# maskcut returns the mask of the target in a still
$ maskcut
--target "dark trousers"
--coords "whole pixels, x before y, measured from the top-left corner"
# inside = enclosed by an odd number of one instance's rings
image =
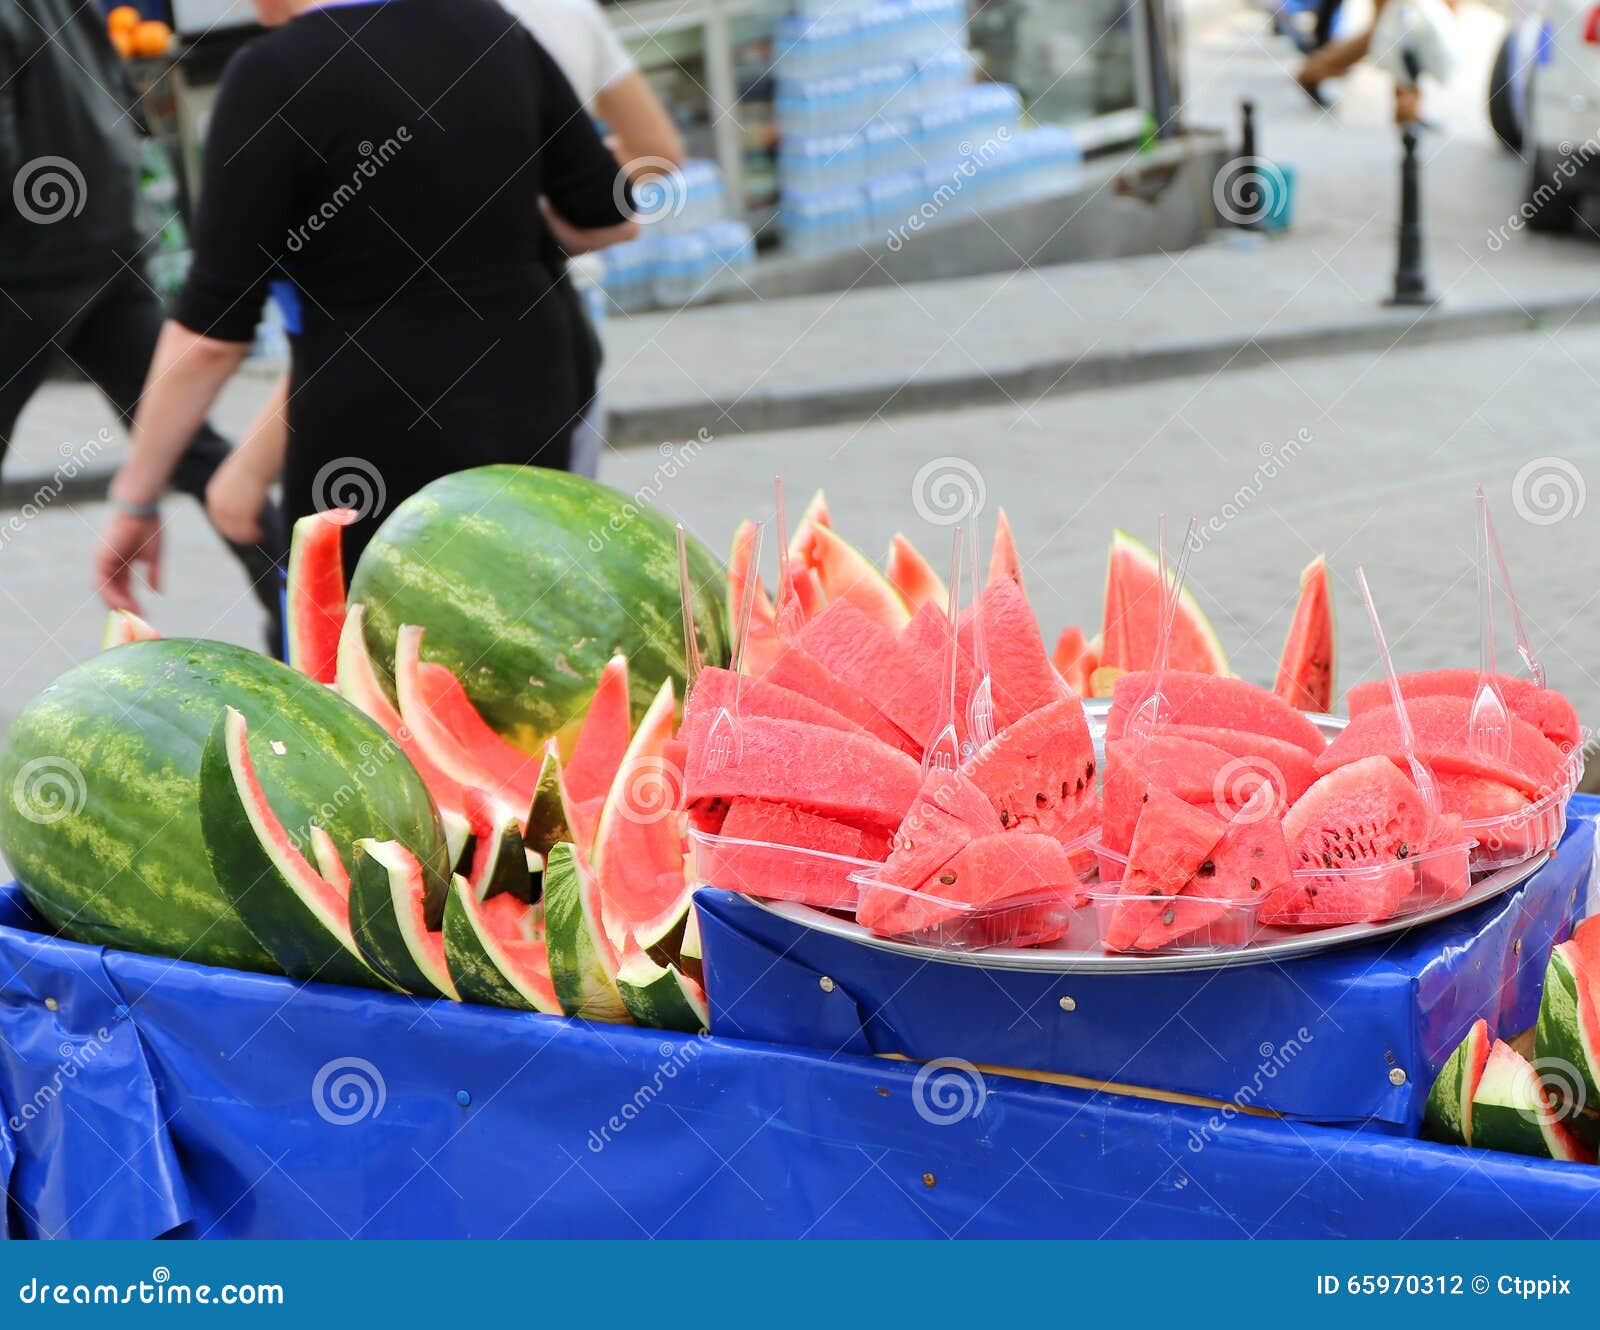
[[[132,423],[165,314],[158,299],[137,273],[124,267],[108,275],[51,284],[0,284],[0,468],[22,409],[42,383],[57,352],[99,388],[126,425]],[[228,545],[246,572],[255,595],[270,615],[269,640],[276,640],[276,625],[280,617],[280,572],[286,544],[279,511],[275,506],[261,518],[266,538],[261,546]],[[229,444],[207,423],[196,433],[173,473],[172,487],[203,502],[206,484],[229,452]]]

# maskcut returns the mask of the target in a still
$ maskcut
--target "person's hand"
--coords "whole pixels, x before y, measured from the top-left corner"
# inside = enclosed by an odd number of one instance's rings
[[[145,580],[152,591],[160,592],[161,520],[159,516],[140,517],[114,510],[108,520],[95,554],[95,573],[99,594],[108,608],[143,613],[133,591],[135,566],[143,566]]]
[[[214,527],[226,539],[238,545],[257,545],[263,538],[260,516],[266,504],[273,478],[261,474],[236,450],[218,466],[205,490],[206,511]]]

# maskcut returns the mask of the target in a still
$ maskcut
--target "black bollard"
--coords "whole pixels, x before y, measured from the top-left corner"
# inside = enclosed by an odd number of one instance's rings
[[[1418,127],[1411,122],[1402,126],[1401,207],[1397,236],[1397,259],[1393,294],[1385,303],[1392,306],[1426,307],[1435,304],[1437,299],[1430,291],[1424,260],[1419,165],[1416,154],[1419,136]]]
[[[1241,102],[1241,140],[1235,166],[1239,174],[1238,201],[1240,219],[1237,224],[1243,228],[1254,229],[1259,227],[1264,213],[1263,197],[1256,168],[1256,134],[1255,109],[1253,101],[1246,99]]]

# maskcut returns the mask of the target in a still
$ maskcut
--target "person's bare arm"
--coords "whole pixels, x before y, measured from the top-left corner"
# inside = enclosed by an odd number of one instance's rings
[[[633,175],[645,173],[659,174],[663,165],[678,166],[685,160],[684,144],[675,123],[643,74],[635,69],[603,88],[595,98],[595,111],[611,130],[611,145],[620,163]]]
[[[256,544],[263,538],[259,517],[282,470],[288,446],[288,377],[283,375],[251,425],[208,482],[205,497],[207,512],[214,526],[226,538],[238,544]]]
[[[95,576],[101,597],[110,608],[140,611],[133,591],[134,570],[141,564],[151,590],[160,590],[160,515],[128,510],[153,509],[165,489],[175,465],[222,390],[249,350],[248,344],[226,342],[199,335],[170,319],[162,330],[134,422],[131,452],[110,485],[110,499],[123,506],[111,512],[95,555]]]

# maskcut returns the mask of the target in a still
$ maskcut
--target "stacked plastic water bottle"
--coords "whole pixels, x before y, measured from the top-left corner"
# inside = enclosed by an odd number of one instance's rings
[[[636,240],[605,250],[605,294],[615,307],[624,311],[690,304],[712,298],[736,286],[755,260],[754,237],[746,223],[726,218],[725,183],[716,163],[696,158],[673,172],[635,180],[634,201],[642,232]]]
[[[895,243],[894,238],[942,220],[1063,190],[1074,180],[1082,154],[1068,129],[1019,130],[1020,96],[1010,85],[973,82],[974,62],[966,44],[964,0],[794,0],[794,14],[779,23],[776,41],[779,201],[779,223],[787,251],[812,256],[870,243]]]

